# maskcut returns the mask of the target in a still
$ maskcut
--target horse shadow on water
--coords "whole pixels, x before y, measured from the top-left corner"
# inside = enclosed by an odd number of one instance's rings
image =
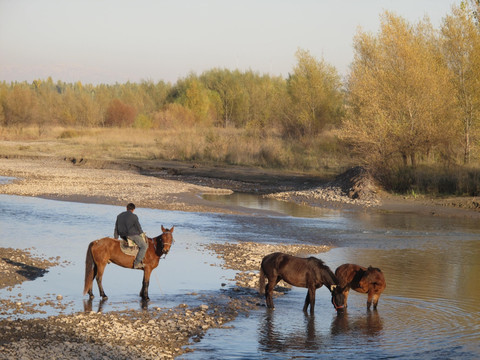
[[[34,280],[39,277],[43,277],[48,271],[49,270],[44,269],[31,265],[26,264],[21,262],[14,261],[8,258],[2,258],[3,261],[13,266],[18,268],[16,271],[18,275],[22,276],[29,280]]]

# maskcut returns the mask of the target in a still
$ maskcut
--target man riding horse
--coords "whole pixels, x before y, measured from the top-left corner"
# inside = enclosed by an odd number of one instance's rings
[[[114,232],[114,238],[118,239],[119,236],[126,241],[128,237],[130,239],[139,247],[139,250],[134,261],[133,268],[136,269],[142,269],[144,266],[142,262],[146,253],[148,246],[146,241],[144,240],[142,227],[141,226],[137,215],[133,213],[135,209],[135,206],[132,202],[126,205],[126,210],[118,215],[116,220]]]

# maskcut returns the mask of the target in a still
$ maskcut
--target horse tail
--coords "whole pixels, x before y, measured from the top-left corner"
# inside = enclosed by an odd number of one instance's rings
[[[94,243],[95,242],[91,242],[87,250],[85,264],[85,280],[83,294],[84,295],[90,290],[91,290],[93,282],[95,276],[94,271],[94,261],[92,253],[92,247]]]
[[[259,292],[260,294],[264,294],[265,290],[265,274],[263,268],[263,266],[261,266],[260,269],[259,287]]]

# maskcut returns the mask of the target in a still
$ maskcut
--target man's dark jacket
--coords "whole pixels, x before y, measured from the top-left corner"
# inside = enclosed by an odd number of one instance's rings
[[[139,235],[143,233],[143,231],[139,222],[137,215],[128,210],[123,212],[117,216],[115,227],[114,236],[116,238],[121,237],[125,237],[133,235]]]

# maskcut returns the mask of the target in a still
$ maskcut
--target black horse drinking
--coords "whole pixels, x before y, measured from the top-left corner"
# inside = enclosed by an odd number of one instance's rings
[[[272,296],[273,289],[281,279],[294,286],[308,288],[303,311],[306,312],[310,304],[310,313],[313,314],[315,305],[315,293],[317,289],[326,284],[332,296],[332,303],[337,311],[344,309],[344,296],[342,290],[338,285],[338,281],[335,275],[327,265],[321,260],[315,257],[303,258],[294,256],[279,252],[266,255],[262,261],[260,271],[260,280],[259,289],[262,294],[265,290],[266,304],[268,308],[274,308]],[[269,280],[265,286],[265,278]]]

